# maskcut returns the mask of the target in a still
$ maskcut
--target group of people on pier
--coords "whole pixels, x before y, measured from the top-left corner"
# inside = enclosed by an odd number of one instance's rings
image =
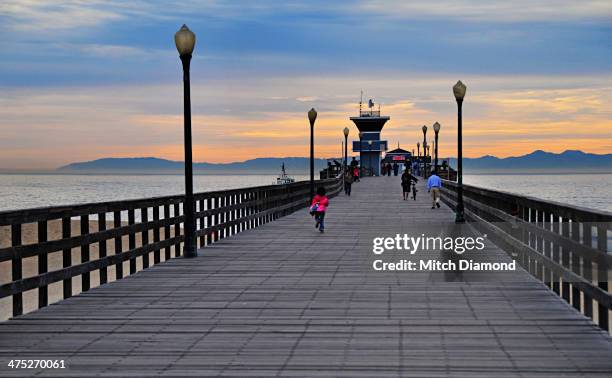
[[[325,214],[329,205],[329,199],[326,194],[326,189],[323,187],[319,187],[316,194],[312,199],[309,211],[315,221],[315,226],[322,234],[325,229]],[[401,183],[403,200],[408,200],[412,194],[412,200],[416,201],[416,192],[417,194],[416,184],[419,180],[413,173],[413,167],[407,160],[401,177]],[[442,180],[438,175],[436,169],[432,169],[430,176],[427,179],[426,187],[432,198],[432,209],[440,208],[440,191],[442,184]],[[345,195],[350,196],[353,183],[360,180],[360,167],[354,157],[350,165],[346,167],[343,177],[344,189]],[[381,170],[381,175],[385,175],[390,176],[392,170],[397,177],[399,170],[399,165],[395,162],[392,167],[391,163],[383,164],[380,166],[386,166],[385,170]]]

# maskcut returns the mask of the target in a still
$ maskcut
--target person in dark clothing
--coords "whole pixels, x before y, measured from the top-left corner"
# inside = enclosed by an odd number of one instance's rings
[[[407,200],[408,199],[410,194],[411,186],[413,187],[413,200],[416,200],[416,190],[415,185],[418,180],[416,177],[411,174],[409,170],[405,170],[401,177],[401,182],[403,193],[403,200]],[[414,186],[413,184],[414,181]]]
[[[353,174],[349,171],[347,171],[344,177],[344,183],[345,195],[351,196],[351,190],[352,184],[354,180],[353,178]]]
[[[393,168],[394,176],[398,176],[399,166],[396,161],[395,163],[394,161]]]

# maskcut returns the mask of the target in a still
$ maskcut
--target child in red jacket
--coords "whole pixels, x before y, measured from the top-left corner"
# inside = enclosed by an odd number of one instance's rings
[[[315,218],[316,223],[314,228],[318,228],[321,233],[325,232],[324,231],[324,219],[326,210],[329,205],[329,199],[326,195],[326,191],[324,187],[320,187],[317,189],[317,193],[312,200],[311,205],[311,213]]]

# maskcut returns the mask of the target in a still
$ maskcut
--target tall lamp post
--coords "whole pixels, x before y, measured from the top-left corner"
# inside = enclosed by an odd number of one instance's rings
[[[186,191],[183,211],[185,216],[184,225],[184,257],[197,257],[197,249],[195,241],[195,220],[194,216],[195,208],[194,204],[193,187],[192,143],[191,124],[190,85],[190,63],[195,45],[196,38],[194,33],[184,24],[175,35],[175,43],[181,59],[183,70],[184,100],[184,130],[185,168],[185,187]]]
[[[423,177],[426,178],[427,178],[427,163],[428,153],[429,147],[426,141],[425,141],[423,145],[423,150],[424,162],[423,164],[424,168]]]
[[[421,158],[420,151],[420,142],[418,142],[416,143],[417,147],[417,170],[420,171],[420,162]],[[418,176],[418,172],[414,174],[417,174]]]
[[[463,191],[462,180],[462,105],[466,90],[466,86],[459,80],[453,87],[453,91],[458,107],[458,141],[457,164],[457,197],[456,216],[455,223],[461,223],[465,222],[464,213]]]
[[[348,156],[347,158],[348,152],[348,139],[349,133],[350,131],[348,127],[345,127],[343,131],[344,137],[345,137],[344,150],[344,167],[345,171],[346,171],[348,164]]]
[[[371,175],[374,176],[373,172],[374,173],[372,161],[372,156],[371,152],[372,148],[372,140],[370,140],[368,141],[369,151],[371,153],[367,154],[369,155],[369,162]]]
[[[314,187],[314,127],[315,121],[317,117],[317,111],[312,107],[308,113],[308,117],[310,125],[310,198],[313,199],[315,190]]]
[[[426,138],[427,130],[427,126],[424,125],[422,128],[423,134],[423,145],[424,165],[424,172],[423,177],[426,178],[427,178],[427,152],[426,148],[427,144]]]
[[[359,159],[360,157],[359,166],[359,176],[361,179],[362,175],[362,169],[364,168],[362,156],[362,151],[363,147],[362,144],[363,132],[360,131],[359,134]]]
[[[434,144],[435,162],[434,166],[437,174],[438,171],[438,139],[439,133],[441,126],[438,122],[434,122],[433,128],[435,133],[435,146]]]

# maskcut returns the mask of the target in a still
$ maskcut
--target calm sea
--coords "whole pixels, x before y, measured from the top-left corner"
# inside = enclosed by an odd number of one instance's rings
[[[175,194],[183,192],[184,184],[183,176],[177,175],[72,175],[50,174],[0,174],[0,211],[37,207],[140,198]],[[582,174],[548,175],[514,174],[504,175],[484,174],[482,175],[464,175],[464,183],[472,185],[532,196],[533,197],[602,210],[612,211],[612,174]],[[198,192],[273,184],[277,175],[196,175],[194,179],[194,190]],[[295,180],[306,180],[307,176],[297,175]]]

